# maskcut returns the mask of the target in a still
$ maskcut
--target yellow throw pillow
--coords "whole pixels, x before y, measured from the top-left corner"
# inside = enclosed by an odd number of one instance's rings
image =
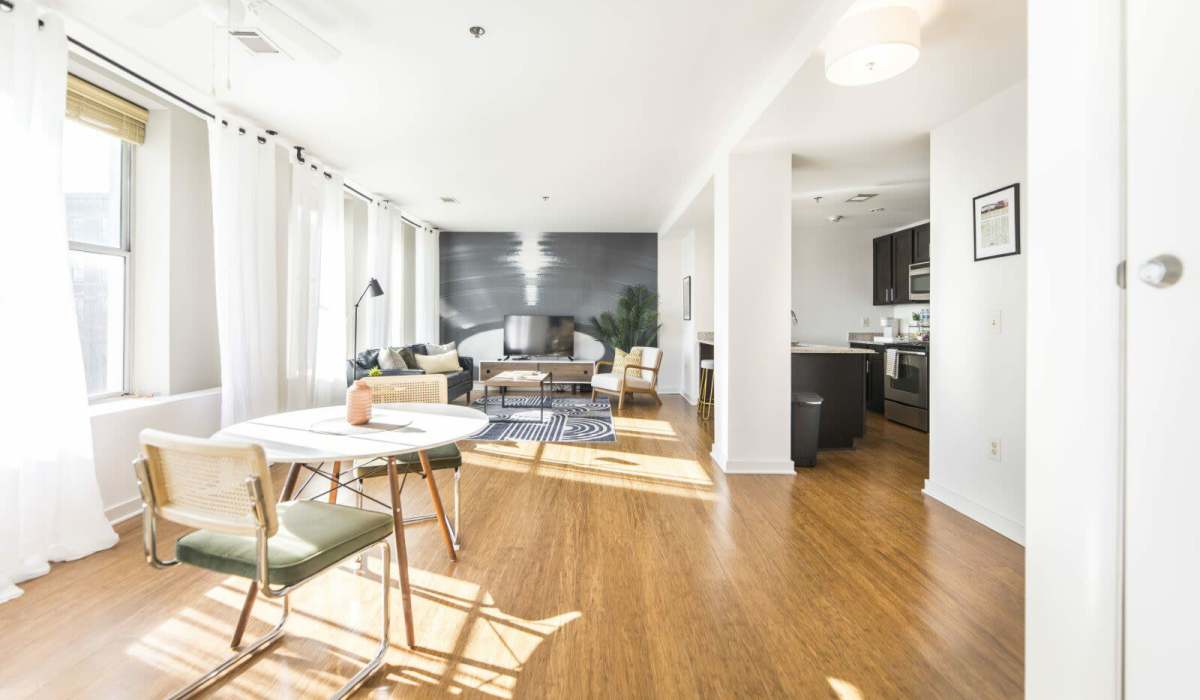
[[[640,348],[627,353],[627,352],[614,348],[613,373],[618,376],[624,377],[626,365],[639,366],[642,364],[642,352]]]
[[[459,356],[456,350],[437,355],[423,355],[417,354],[414,356],[419,369],[428,374],[440,373],[449,374],[461,371]]]

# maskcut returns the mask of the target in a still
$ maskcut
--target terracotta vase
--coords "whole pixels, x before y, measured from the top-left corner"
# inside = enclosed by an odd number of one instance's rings
[[[347,390],[346,399],[347,422],[353,425],[364,425],[370,421],[372,412],[372,390],[366,381],[359,379]]]

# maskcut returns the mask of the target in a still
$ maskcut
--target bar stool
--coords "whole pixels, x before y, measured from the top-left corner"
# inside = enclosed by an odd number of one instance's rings
[[[702,419],[710,419],[712,415],[714,393],[713,378],[715,367],[715,361],[712,359],[703,359],[700,363],[701,376],[700,381],[699,414]]]

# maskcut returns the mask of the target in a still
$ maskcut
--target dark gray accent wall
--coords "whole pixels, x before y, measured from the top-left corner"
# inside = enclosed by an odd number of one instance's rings
[[[531,234],[476,232],[441,232],[440,241],[441,341],[455,340],[461,344],[472,336],[502,327],[505,314],[573,315],[578,332],[592,335],[590,318],[614,309],[618,298],[626,286],[641,284],[656,291],[657,277],[657,236],[652,233],[553,233]]]

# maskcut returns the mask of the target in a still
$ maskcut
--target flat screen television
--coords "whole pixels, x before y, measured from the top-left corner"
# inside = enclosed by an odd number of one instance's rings
[[[561,355],[570,357],[574,355],[574,343],[575,321],[574,316],[518,315],[506,315],[504,323],[504,354],[509,357],[520,356],[546,356]]]

